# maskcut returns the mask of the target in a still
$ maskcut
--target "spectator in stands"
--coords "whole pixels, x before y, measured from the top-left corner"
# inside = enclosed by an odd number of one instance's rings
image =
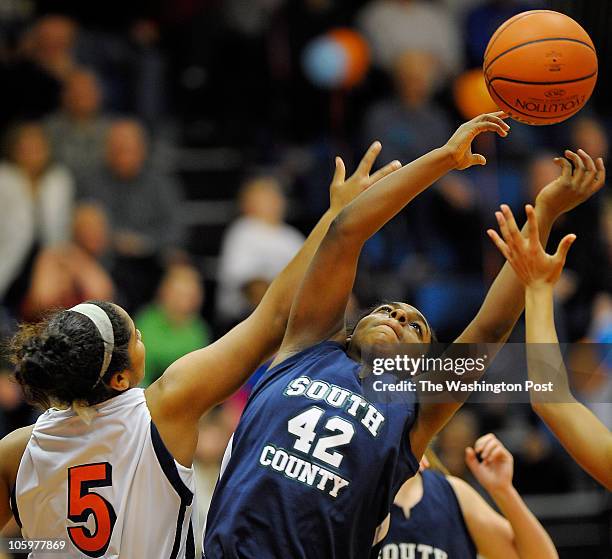
[[[53,307],[70,306],[84,299],[104,299],[112,297],[112,286],[103,271],[82,252],[70,243],[73,205],[73,180],[68,171],[50,160],[48,143],[41,126],[35,123],[26,123],[13,128],[7,138],[7,160],[0,165],[0,258],[3,264],[0,268],[0,296],[15,315],[30,319]]]
[[[49,149],[46,137],[37,123],[25,123],[12,129],[6,137],[6,159],[0,166],[0,210],[3,214],[0,223],[2,230],[0,237],[2,261],[0,269],[0,292],[5,296],[11,285],[30,264],[40,246],[52,246],[69,240],[73,201],[73,180],[68,171],[61,167],[49,164]]]
[[[64,16],[50,15],[39,19],[30,30],[24,34],[15,61],[5,68],[0,77],[2,81],[2,102],[0,106],[2,113],[2,126],[15,119],[39,119],[59,107],[62,83],[75,67],[73,50],[75,44],[76,26],[72,20]]]
[[[78,251],[83,267],[92,267],[91,282],[94,276],[93,272],[95,268],[97,281],[101,285],[106,285],[107,290],[114,292],[114,286],[110,277],[113,267],[114,255],[111,249],[111,235],[107,217],[105,211],[100,206],[93,203],[84,203],[77,205],[74,214],[72,231],[74,244]]]
[[[47,118],[46,125],[46,130],[50,140],[55,159],[64,164],[73,172],[76,177],[77,181],[101,166],[104,160],[105,142],[110,122],[108,118],[101,114],[102,97],[99,83],[95,75],[91,71],[84,69],[77,69],[70,74],[65,82],[62,94],[62,109]]]
[[[370,41],[373,53],[373,60],[378,66],[391,70],[399,55],[407,50],[420,50],[428,53],[438,62],[437,71],[440,78],[455,75],[461,69],[463,49],[457,25],[448,11],[432,2],[421,0],[372,0],[358,15],[357,20],[358,26]]]
[[[160,377],[169,365],[187,353],[206,346],[211,342],[210,328],[199,315],[204,297],[201,276],[192,266],[178,265],[169,268],[161,282],[156,300],[144,308],[136,315],[135,322],[147,343],[144,384],[148,386]]]
[[[443,109],[434,102],[433,97],[434,78],[439,67],[433,55],[421,50],[407,50],[398,54],[393,63],[393,75],[395,86],[395,96],[373,105],[366,114],[364,124],[364,137],[368,145],[374,138],[380,140],[384,148],[384,156],[390,160],[397,159],[406,163],[443,144],[452,130],[451,122]]]
[[[76,44],[77,26],[75,22],[68,17],[59,15],[49,15],[42,18],[35,24],[32,35],[26,38],[24,47],[28,50],[35,61],[51,75],[61,82],[65,80],[75,67],[74,49]]]
[[[112,234],[112,249],[116,257],[113,274],[123,304],[132,311],[150,301],[153,297],[165,265],[170,262],[184,258],[182,251],[184,232],[180,222],[180,188],[173,178],[157,171],[148,155],[148,145],[145,132],[140,123],[134,120],[125,119],[114,122],[109,129],[106,142],[105,165],[99,172],[92,173],[78,184],[80,200],[97,202],[104,208],[108,216]]]
[[[158,123],[165,104],[164,58],[161,49],[161,21],[174,7],[175,2],[154,2],[142,0],[123,1],[112,0],[102,3],[63,1],[36,1],[38,11],[65,12],[81,24],[77,38],[76,57],[80,63],[94,70],[103,86],[106,108],[137,115],[151,125]]]
[[[178,213],[180,200],[179,187],[172,178],[160,175],[152,169],[152,164],[148,157],[148,146],[145,131],[138,121],[126,119],[114,122],[109,129],[106,141],[106,165],[100,172],[94,173],[80,185],[79,197],[83,199],[96,200],[107,210],[114,236],[114,249],[124,256],[147,256],[158,252],[166,256],[182,246],[183,234]]]
[[[111,240],[108,219],[105,212],[102,207],[94,203],[83,203],[76,206],[73,223],[73,237],[74,243],[90,256],[97,260],[106,261],[109,256]]]
[[[270,176],[249,179],[243,187],[239,195],[239,202],[242,215],[228,229],[224,237],[221,250],[218,281],[217,311],[225,325],[239,320],[248,310],[248,303],[242,290],[254,279],[271,281],[283,268],[299,249],[303,241],[303,236],[296,230],[283,222],[285,212],[286,200],[278,181]]]

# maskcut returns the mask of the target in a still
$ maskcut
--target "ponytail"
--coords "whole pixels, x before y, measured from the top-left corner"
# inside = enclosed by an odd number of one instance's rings
[[[89,424],[94,412],[88,408],[118,394],[108,385],[113,374],[130,368],[128,345],[131,337],[131,329],[128,322],[115,305],[104,302],[92,302],[106,313],[114,331],[114,349],[110,357],[98,329],[91,319],[78,312],[61,311],[53,313],[37,324],[22,324],[10,344],[11,360],[15,366],[15,378],[22,388],[27,401],[46,409],[53,407],[66,408],[72,406],[76,413]],[[103,365],[107,369],[101,376]]]

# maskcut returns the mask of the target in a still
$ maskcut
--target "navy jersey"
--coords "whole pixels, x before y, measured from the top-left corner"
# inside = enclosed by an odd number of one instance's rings
[[[368,558],[372,552],[376,530],[387,518],[395,494],[404,481],[416,473],[419,464],[410,449],[409,432],[416,418],[416,404],[413,398],[409,402],[379,403],[366,400],[358,372],[361,366],[347,356],[341,344],[333,342],[323,342],[292,356],[267,372],[253,391],[225,454],[219,479],[208,514],[204,543],[205,559],[236,558],[263,559],[311,559]]]
[[[391,525],[378,559],[477,559],[477,549],[468,531],[454,490],[443,474],[434,471],[426,470],[422,473],[423,491],[422,499],[410,510],[409,518],[406,517],[402,508],[394,504],[391,511]]]

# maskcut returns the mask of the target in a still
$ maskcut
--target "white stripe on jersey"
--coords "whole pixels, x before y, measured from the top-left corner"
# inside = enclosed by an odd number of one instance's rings
[[[234,434],[232,434],[227,444],[222,460],[220,468],[219,479],[223,476],[228,464],[231,457],[233,445],[233,440]]]
[[[387,535],[389,531],[391,518],[390,512],[385,518],[382,523],[377,526],[372,546],[373,547],[382,541]]]
[[[97,406],[97,413],[88,427],[72,410],[49,409],[38,419],[20,464],[16,482],[16,502],[24,539],[56,538],[66,540],[70,551],[60,556],[73,559],[86,557],[178,559],[194,557],[192,515],[194,504],[195,483],[193,468],[187,468],[177,463],[166,450],[152,421],[142,389],[134,388]],[[41,559],[46,555],[31,553],[30,558]]]
[[[234,434],[232,434],[226,446],[222,460],[218,477],[217,482],[218,483],[224,473],[231,458],[232,451],[233,445],[233,440]],[[202,530],[202,547],[206,531],[207,514],[203,521]]]

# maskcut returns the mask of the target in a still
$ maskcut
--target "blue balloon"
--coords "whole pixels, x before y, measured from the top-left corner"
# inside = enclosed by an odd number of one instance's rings
[[[340,86],[343,82],[347,75],[348,69],[348,56],[344,48],[336,41],[331,38],[325,36],[321,36],[311,41],[305,48],[302,54],[302,63],[306,76],[316,85],[320,87],[331,88]]]

